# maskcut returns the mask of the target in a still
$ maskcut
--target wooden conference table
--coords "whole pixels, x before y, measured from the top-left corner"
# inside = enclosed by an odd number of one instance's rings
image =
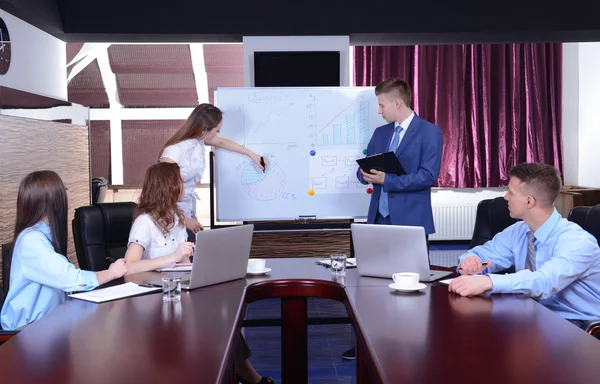
[[[398,293],[387,287],[391,280],[358,277],[355,269],[349,269],[344,281],[332,281],[330,270],[315,264],[315,259],[268,259],[267,266],[272,269],[269,275],[251,277],[182,293],[180,303],[163,303],[160,293],[98,304],[77,300],[69,300],[0,347],[0,383],[21,383],[232,383],[233,348],[238,337],[247,303],[259,299],[282,296],[282,379],[283,383],[305,383],[306,319],[306,296],[330,297],[344,303],[355,328],[358,344],[357,379],[358,383],[437,383],[446,381],[466,383],[600,383],[600,342],[531,299],[518,296],[463,298],[447,293],[447,287],[433,284],[418,293]],[[128,281],[140,282],[157,278],[158,273],[143,273],[126,277]]]

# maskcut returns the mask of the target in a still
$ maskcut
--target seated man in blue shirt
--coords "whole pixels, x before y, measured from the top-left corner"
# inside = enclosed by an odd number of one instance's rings
[[[554,202],[558,195],[562,184],[558,171],[553,166],[537,163],[523,163],[512,168],[506,197],[511,217],[523,220],[507,228],[482,246],[475,247],[460,257],[459,271],[463,276],[453,279],[448,289],[462,296],[480,295],[486,292],[497,293],[524,294],[533,298],[562,317],[578,325],[584,320],[600,319],[600,249],[595,238],[576,224],[561,217],[554,207]],[[517,272],[508,274],[494,274],[513,266]]]

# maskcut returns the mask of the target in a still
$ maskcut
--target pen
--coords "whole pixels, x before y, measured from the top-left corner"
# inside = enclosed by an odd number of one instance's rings
[[[105,257],[107,258],[105,259],[111,263],[114,263],[115,261],[115,260],[109,257]]]
[[[263,173],[265,173],[266,172],[265,167],[264,157],[262,155],[261,158],[260,162],[263,167]]]
[[[483,262],[485,263],[482,263],[482,266],[487,266],[487,262]],[[462,270],[462,268],[458,268],[458,270]]]

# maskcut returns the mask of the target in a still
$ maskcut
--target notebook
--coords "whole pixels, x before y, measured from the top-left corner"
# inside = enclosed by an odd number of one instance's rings
[[[192,263],[180,263],[171,267],[167,267],[158,269],[155,271],[160,272],[183,272],[188,271],[188,272],[192,270]]]
[[[100,303],[143,294],[161,291],[162,287],[142,287],[137,284],[129,282],[129,283],[122,284],[106,288],[93,290],[91,291],[73,294],[69,295],[69,297],[97,303]]]

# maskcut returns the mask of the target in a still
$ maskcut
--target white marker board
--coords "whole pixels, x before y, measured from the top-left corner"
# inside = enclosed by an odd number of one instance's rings
[[[265,173],[246,156],[219,149],[215,153],[216,219],[221,221],[284,220],[313,215],[318,219],[329,218],[364,218],[367,214],[370,195],[366,192],[370,186],[360,184],[356,177],[357,164],[355,160],[362,157],[375,128],[386,123],[378,113],[378,104],[373,87],[344,87],[292,88],[220,88],[215,91],[215,104],[225,113],[220,136],[234,141],[265,157],[268,165]]]

